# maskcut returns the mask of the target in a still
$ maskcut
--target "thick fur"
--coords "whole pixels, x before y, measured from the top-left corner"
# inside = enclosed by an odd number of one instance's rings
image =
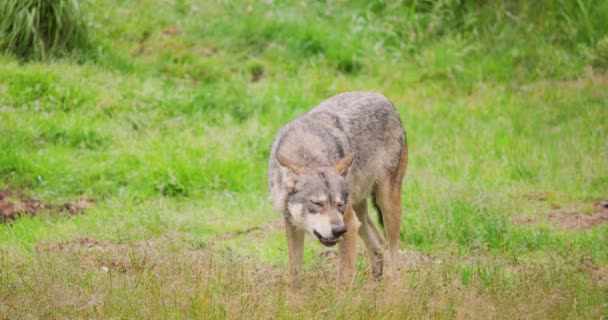
[[[293,283],[297,288],[300,283],[304,233],[308,232],[317,237],[320,242],[328,246],[340,242],[340,256],[339,279],[343,282],[349,282],[354,275],[357,233],[363,240],[370,256],[374,277],[382,275],[384,240],[368,216],[366,197],[373,194],[385,226],[391,259],[395,262],[398,254],[398,243],[401,224],[401,185],[407,164],[407,148],[406,135],[398,115],[391,102],[381,94],[366,92],[350,92],[337,95],[323,102],[308,113],[294,120],[281,129],[274,140],[269,161],[268,177],[270,196],[275,208],[284,214],[288,241],[290,272]]]

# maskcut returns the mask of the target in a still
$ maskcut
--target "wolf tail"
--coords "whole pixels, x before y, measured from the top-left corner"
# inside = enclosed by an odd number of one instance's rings
[[[380,226],[384,229],[384,225],[382,213],[380,208],[377,202],[375,193],[374,195],[373,193],[371,198],[373,206],[375,209],[377,213]]]

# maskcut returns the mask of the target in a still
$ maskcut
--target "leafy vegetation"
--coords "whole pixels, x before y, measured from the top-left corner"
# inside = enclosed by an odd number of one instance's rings
[[[119,318],[271,318],[406,318],[604,318],[608,313],[608,224],[600,224],[585,230],[561,228],[559,218],[577,212],[592,216],[602,200],[608,199],[608,75],[608,7],[605,1],[590,0],[542,2],[514,1],[255,1],[245,2],[188,0],[88,1],[78,19],[60,27],[86,25],[89,42],[77,56],[23,63],[16,45],[37,45],[42,41],[15,33],[19,29],[34,34],[17,12],[33,1],[0,1],[0,43],[11,52],[0,56],[0,189],[20,190],[24,195],[57,204],[88,196],[97,201],[82,214],[68,218],[43,213],[0,225],[0,317]],[[381,283],[369,283],[363,255],[356,285],[345,293],[333,287],[333,263],[317,256],[321,248],[312,241],[307,242],[305,270],[310,280],[301,295],[291,295],[285,283],[286,245],[279,219],[267,200],[265,171],[272,138],[281,126],[333,94],[354,89],[382,92],[395,103],[409,137],[410,165],[404,182],[402,247],[406,250],[402,273]],[[63,53],[70,38],[83,39],[85,33],[63,31],[50,43]],[[50,57],[51,47],[34,49],[33,56]],[[46,5],[78,2],[40,1]]]
[[[77,50],[81,51],[86,49],[89,41],[88,36],[88,28],[82,11],[79,2],[74,0],[2,0],[0,4],[0,48],[21,58],[47,59],[52,57],[63,56]]]

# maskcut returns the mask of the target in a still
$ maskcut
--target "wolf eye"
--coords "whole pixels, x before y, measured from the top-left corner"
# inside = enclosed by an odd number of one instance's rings
[[[310,200],[310,202],[314,205],[318,207],[322,207],[325,205],[321,202],[319,202]]]

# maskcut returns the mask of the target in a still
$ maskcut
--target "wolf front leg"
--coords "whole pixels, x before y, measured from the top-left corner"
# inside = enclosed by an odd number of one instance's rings
[[[353,209],[352,204],[348,204],[344,217],[344,223],[347,230],[343,237],[342,241],[340,241],[339,256],[338,283],[341,285],[351,285],[354,279],[356,264],[356,259],[358,234],[358,230],[360,226],[360,223]]]
[[[286,219],[285,224],[288,248],[289,262],[289,273],[292,289],[297,290],[301,288],[302,268],[302,264],[304,240],[304,232],[296,228]]]

